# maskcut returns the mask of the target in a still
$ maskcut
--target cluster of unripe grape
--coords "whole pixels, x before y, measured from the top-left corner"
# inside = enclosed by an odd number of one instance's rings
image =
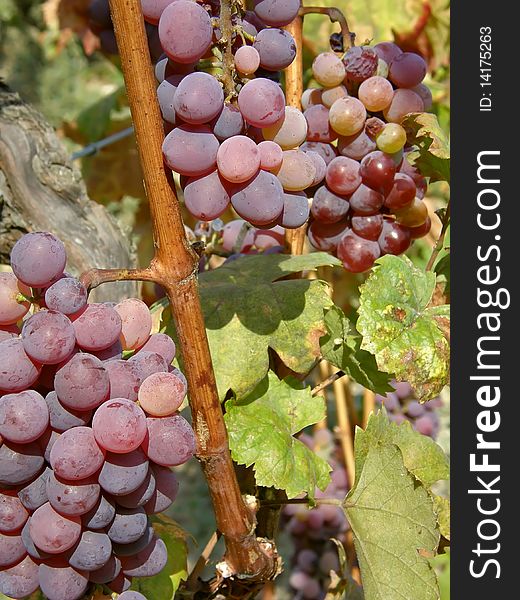
[[[155,533],[148,516],[166,510],[175,499],[179,485],[171,467],[185,463],[195,453],[195,436],[189,423],[178,413],[187,391],[186,377],[172,365],[176,345],[168,335],[152,332],[152,319],[148,307],[140,299],[127,299],[117,303],[89,303],[87,290],[81,281],[65,273],[66,253],[62,242],[50,233],[36,232],[21,236],[11,252],[11,271],[0,274],[0,592],[12,598],[24,598],[40,588],[49,600],[75,600],[82,597],[90,584],[105,584],[128,600],[145,598],[128,590],[132,577],[153,576],[162,570],[168,558],[165,544]]]
[[[384,396],[376,395],[376,401],[379,406],[385,406],[390,420],[399,424],[408,421],[415,430],[422,434],[430,437],[436,439],[439,432],[440,424],[440,420],[436,410],[442,407],[443,403],[441,398],[437,397],[425,403],[420,403],[414,394],[412,387],[406,382],[393,382],[392,384],[396,391],[388,393]]]
[[[343,543],[346,541],[345,535],[350,527],[344,512],[339,506],[330,504],[320,504],[311,510],[302,504],[288,504],[283,511],[285,529],[290,534],[293,545],[293,554],[290,561],[289,584],[292,590],[294,600],[324,600],[331,581],[330,571],[338,573],[340,569],[338,550],[332,541],[331,537]],[[348,492],[349,484],[346,471],[338,456],[339,447],[334,439],[334,434],[328,429],[319,429],[311,435],[303,434],[298,438],[314,452],[327,459],[332,468],[331,476],[332,481],[324,492],[316,489],[316,498],[334,498],[342,501]]]

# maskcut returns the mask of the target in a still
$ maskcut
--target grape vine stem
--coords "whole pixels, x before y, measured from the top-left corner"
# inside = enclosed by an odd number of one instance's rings
[[[199,296],[197,279],[198,257],[187,240],[171,174],[165,170],[161,149],[164,133],[160,111],[155,91],[156,87],[147,42],[140,0],[110,0],[111,13],[136,135],[136,139],[152,219],[155,251],[154,257],[148,269],[130,274],[144,276],[164,287],[170,303],[188,385],[193,425],[197,440],[197,455],[206,478],[215,513],[217,527],[226,541],[226,561],[232,573],[247,581],[264,581],[273,576],[276,566],[274,557],[263,550],[254,533],[255,518],[241,497],[229,450],[228,438],[217,390]],[[128,276],[122,271],[121,278]]]
[[[351,32],[346,18],[342,11],[334,7],[301,7],[299,12],[300,18],[308,14],[323,14],[327,15],[332,23],[339,22],[343,41],[343,50],[345,51],[354,45],[355,34]]]
[[[426,271],[430,271],[433,267],[438,256],[444,245],[444,242],[448,227],[450,223],[450,201],[447,205],[442,220],[442,228],[439,236],[432,251],[431,255],[426,266]]]

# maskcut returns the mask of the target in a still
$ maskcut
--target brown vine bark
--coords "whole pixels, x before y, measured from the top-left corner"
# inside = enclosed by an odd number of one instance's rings
[[[134,123],[139,154],[143,170],[145,187],[150,204],[156,253],[146,275],[165,287],[171,306],[188,384],[193,423],[198,442],[197,455],[206,477],[215,512],[217,524],[226,541],[226,559],[231,575],[238,575],[242,579],[265,580],[273,575],[276,566],[274,558],[266,553],[254,534],[254,518],[242,500],[228,447],[228,440],[216,387],[196,278],[198,259],[187,241],[178,204],[170,176],[166,174],[162,157],[163,126],[155,91],[156,84],[153,75],[139,0],[109,0],[128,97]]]
[[[23,102],[20,96],[0,83],[0,263],[8,264],[10,251],[15,242],[25,233],[39,229],[51,231],[65,242],[68,255],[68,269],[75,275],[95,266],[131,268],[135,265],[127,235],[123,233],[104,207],[90,200],[79,170],[72,164],[68,152],[45,117],[33,107]],[[137,286],[135,282],[128,282],[120,286],[112,285],[96,291],[92,298],[96,301],[117,300],[137,295]]]

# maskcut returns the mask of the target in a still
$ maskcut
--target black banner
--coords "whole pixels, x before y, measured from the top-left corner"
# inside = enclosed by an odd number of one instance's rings
[[[520,436],[517,425],[520,367],[516,342],[520,334],[513,281],[515,273],[519,268],[518,256],[520,200],[518,196],[520,168],[518,149],[508,147],[517,144],[515,99],[519,93],[513,81],[516,77],[513,24],[516,6],[479,1],[470,3],[458,1],[452,7],[452,54],[451,59],[452,105],[451,116],[452,138],[451,192],[452,202],[451,262],[452,318],[451,454],[452,466],[452,543],[451,548],[452,598],[456,600],[484,600],[517,597],[517,539],[519,518],[512,514],[518,504],[518,463]]]

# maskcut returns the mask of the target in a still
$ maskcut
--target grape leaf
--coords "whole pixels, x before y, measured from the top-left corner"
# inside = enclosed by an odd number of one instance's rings
[[[230,388],[239,399],[251,392],[267,373],[269,366],[268,348],[272,348],[288,368],[298,373],[307,373],[321,355],[319,340],[325,331],[324,310],[332,304],[327,292],[326,283],[317,280],[297,279],[277,281],[283,277],[304,270],[313,270],[322,265],[337,265],[341,264],[336,258],[324,253],[313,253],[305,256],[271,255],[246,256],[225,264],[217,269],[205,273],[199,277],[201,300],[220,398],[223,399]],[[171,319],[167,310],[162,318],[168,334],[174,334]]]
[[[441,535],[449,541],[450,539],[450,518],[451,514],[450,507],[450,502],[448,499],[438,495],[433,495],[434,504],[437,515],[438,524]]]
[[[331,469],[325,460],[315,454],[294,435],[306,427],[322,420],[326,415],[324,399],[320,397],[312,397],[310,387],[302,389],[302,383],[290,377],[280,381],[271,370],[253,392],[241,400],[232,399],[226,402],[225,422],[229,433],[229,440],[232,457],[238,464],[253,465],[257,485],[285,490],[288,498],[293,498],[305,492],[312,498],[316,487],[324,490],[330,481],[329,473]]]
[[[395,389],[389,384],[390,375],[379,370],[373,354],[361,349],[361,338],[350,333],[350,323],[340,308],[334,305],[325,312],[325,325],[328,332],[319,340],[323,357],[332,364],[343,371],[359,384],[375,392],[383,395]]]
[[[437,481],[449,478],[449,461],[441,447],[431,438],[413,430],[409,422],[404,422],[401,426],[389,421],[385,408],[370,416],[365,430],[357,429],[355,437],[355,458],[356,472],[361,470],[370,448],[378,444],[389,445],[394,444],[398,446],[401,451],[404,464],[408,471],[413,474],[427,489]]]
[[[369,447],[361,471],[356,473],[356,482],[344,502],[345,512],[352,528],[357,555],[360,565],[365,600],[439,600],[439,592],[435,574],[426,557],[432,556],[437,548],[439,540],[432,500],[427,491],[406,469],[401,452],[397,446],[374,442]]]
[[[445,181],[450,182],[450,143],[447,135],[440,126],[436,115],[429,113],[412,113],[405,118],[402,124],[408,135],[408,142],[418,147],[418,149],[409,154],[412,162],[424,176],[430,177],[430,181]]]
[[[449,381],[449,344],[446,338],[449,326],[449,305],[428,307],[436,282],[435,273],[425,272],[415,267],[407,257],[387,255],[378,260],[375,268],[360,289],[360,303],[357,327],[363,338],[361,348],[374,354],[380,370],[394,374],[399,381],[409,381],[420,400],[424,401],[435,397]]]
[[[174,521],[163,515],[158,515],[152,518],[153,526],[156,533],[164,542],[167,548],[168,554],[167,564],[160,573],[152,577],[133,578],[130,589],[140,592],[148,598],[159,598],[163,600],[172,600],[182,581],[188,578],[187,561],[188,551],[186,539],[187,535]]]

